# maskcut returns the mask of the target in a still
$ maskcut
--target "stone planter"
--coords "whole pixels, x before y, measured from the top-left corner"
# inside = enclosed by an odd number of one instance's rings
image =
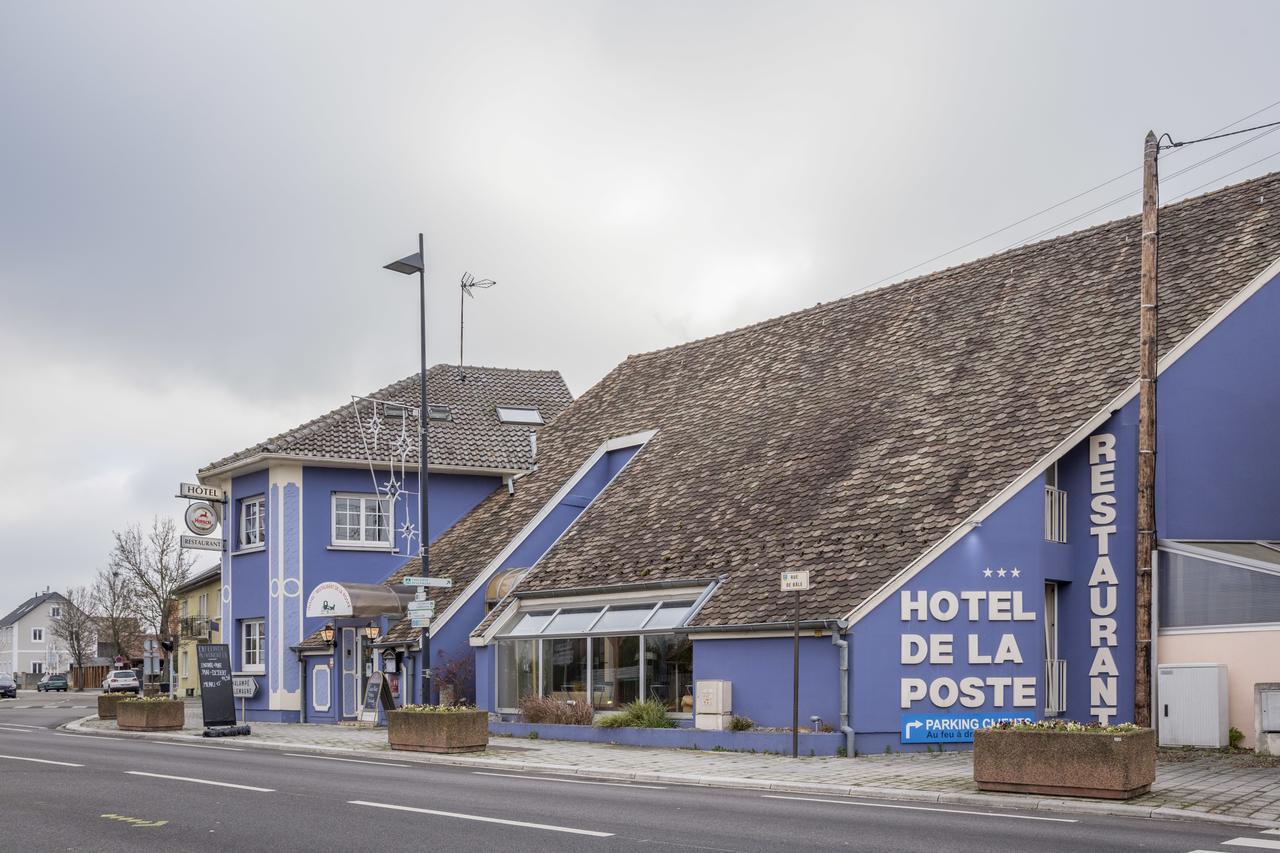
[[[1153,728],[1118,733],[1041,731],[977,731],[974,736],[974,779],[981,790],[1114,799],[1128,799],[1148,792],[1155,778],[1156,739]]]
[[[116,719],[117,715],[116,708],[117,703],[127,698],[133,698],[132,694],[110,694],[104,693],[97,696],[97,706],[98,718],[103,720],[112,719]]]
[[[469,752],[484,750],[488,742],[488,713],[482,710],[450,712],[412,711],[397,710],[387,713],[389,746],[394,750],[401,750],[443,753]]]
[[[153,701],[130,701],[124,700],[116,705],[117,728],[128,731],[156,731],[182,729],[185,722],[185,704],[177,700]]]

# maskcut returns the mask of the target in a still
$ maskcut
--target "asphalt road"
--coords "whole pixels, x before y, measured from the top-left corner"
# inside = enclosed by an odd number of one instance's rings
[[[88,713],[80,708],[30,707],[65,702],[24,692],[17,701],[0,699],[0,812],[4,817],[3,849],[29,851],[285,851],[445,849],[451,851],[729,851],[830,850],[883,851],[1144,851],[1280,850],[1280,835],[1220,825],[1039,812],[1018,812],[833,797],[762,793],[689,786],[595,782],[529,773],[491,771],[369,760],[338,760],[299,753],[235,747],[231,738],[200,746],[55,732],[57,725]],[[1241,839],[1271,847],[1242,846]]]

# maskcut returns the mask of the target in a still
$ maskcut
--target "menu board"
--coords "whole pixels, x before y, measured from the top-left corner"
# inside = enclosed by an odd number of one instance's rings
[[[204,726],[209,727],[237,725],[234,701],[229,648],[227,644],[198,644],[196,648],[197,663],[201,688],[201,701]]]

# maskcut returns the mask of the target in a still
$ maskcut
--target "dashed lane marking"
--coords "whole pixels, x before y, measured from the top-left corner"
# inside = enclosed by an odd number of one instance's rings
[[[837,800],[794,796],[772,795],[762,795],[763,798],[784,800],[814,802],[850,806],[936,812],[1049,822],[1077,823],[1077,819],[1071,819],[965,810],[883,803],[872,803],[856,801]]]
[[[574,784],[606,786],[662,790],[666,790],[665,786],[621,782],[592,781],[550,776],[533,776],[521,774],[479,771],[473,771],[474,775],[543,781],[560,782]]]
[[[149,820],[110,813],[101,815],[101,817],[105,819],[127,823],[134,827],[160,827],[168,824],[168,820]]]
[[[364,801],[354,800],[347,802],[357,805],[474,821],[550,831],[603,838],[612,837],[613,833],[569,827],[466,814],[414,807]]]
[[[1232,846],[1247,847],[1257,849],[1280,850],[1280,841],[1265,839],[1242,837],[1238,837],[1233,839],[1222,842],[1223,845]]]
[[[12,727],[4,725],[0,725],[0,730],[19,733],[31,733],[33,730],[25,728],[20,728]]]
[[[74,763],[41,759],[27,757],[8,755],[0,755],[0,759],[4,759],[53,765],[71,767],[82,767],[85,765]]]
[[[64,733],[60,732],[54,732],[55,736],[71,738],[96,739],[111,741],[119,743],[125,743],[123,739],[115,737]]]
[[[209,780],[139,771],[123,771],[127,774],[131,775],[175,781],[180,781],[259,792],[266,793],[275,791],[275,789]]]
[[[170,741],[161,741],[147,740],[146,743],[160,745],[181,747],[230,751],[243,751],[243,748],[202,744],[192,744]]]
[[[357,763],[402,768],[410,768],[413,766],[408,764],[356,759],[327,756],[289,753],[284,753],[285,756],[324,760],[353,763]]]

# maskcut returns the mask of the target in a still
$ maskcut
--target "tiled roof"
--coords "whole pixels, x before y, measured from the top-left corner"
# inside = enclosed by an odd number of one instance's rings
[[[27,614],[42,604],[53,599],[65,600],[64,596],[57,592],[45,592],[28,599],[0,620],[0,627],[7,627],[14,624]]]
[[[220,580],[221,564],[215,564],[210,567],[190,577],[180,585],[174,587],[171,594],[176,596],[196,589],[212,582]]]
[[[500,423],[496,410],[498,406],[537,408],[549,424],[573,399],[558,371],[524,370],[467,366],[460,371],[457,365],[436,365],[428,371],[428,405],[450,407],[451,421],[429,421],[429,464],[433,466],[526,471],[531,465],[530,426]],[[367,424],[373,413],[373,405],[365,401],[355,404],[349,402],[320,417],[203,467],[201,474],[266,453],[290,456],[367,461],[367,426],[364,437],[354,409],[359,405],[359,417]],[[417,408],[419,401],[419,378],[417,373],[365,397]],[[399,427],[383,427],[377,458],[390,459],[393,437],[399,433]],[[409,441],[408,465],[417,465],[418,451],[416,441]]]
[[[812,569],[814,586],[805,598],[805,619],[839,618],[938,541],[1118,395],[1136,378],[1140,224],[1131,217],[677,347],[628,358],[539,434],[539,470],[519,480],[515,495],[496,491],[430,546],[432,573],[454,578],[454,595],[501,550],[603,440],[656,428],[657,434],[524,579],[518,592],[715,576],[724,580],[694,620],[697,627],[770,624],[787,620],[790,600],[777,591],[780,570]],[[1271,175],[1162,209],[1160,225],[1161,346],[1165,353],[1280,255],[1280,175]]]

